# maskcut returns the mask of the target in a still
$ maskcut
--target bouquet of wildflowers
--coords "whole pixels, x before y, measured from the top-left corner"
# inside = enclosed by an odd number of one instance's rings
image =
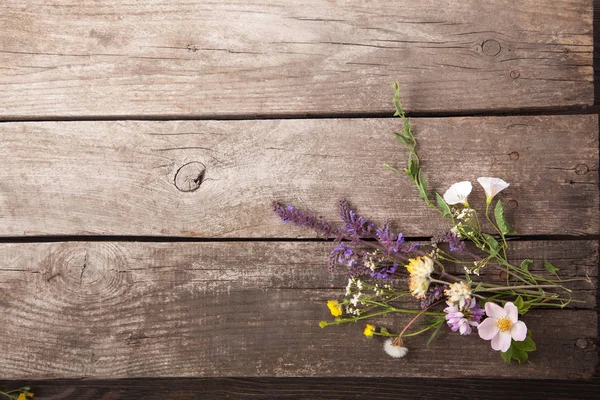
[[[366,321],[364,335],[369,338],[376,336],[384,337],[384,351],[392,357],[400,358],[409,353],[403,342],[408,338],[426,333],[430,335],[427,345],[435,338],[442,327],[447,326],[451,331],[461,335],[471,335],[476,328],[479,338],[491,341],[491,347],[499,352],[506,361],[516,360],[520,363],[527,361],[529,352],[535,351],[536,347],[525,322],[520,320],[530,309],[545,307],[563,308],[572,301],[569,289],[563,285],[570,280],[559,279],[558,268],[548,262],[543,263],[548,275],[542,276],[533,273],[528,269],[534,260],[526,259],[516,266],[508,261],[507,235],[515,233],[506,220],[502,202],[493,198],[510,185],[503,179],[491,177],[481,177],[476,180],[486,193],[485,211],[483,215],[469,205],[468,198],[473,188],[472,183],[465,181],[452,184],[443,195],[431,193],[422,171],[417,153],[417,141],[401,105],[398,83],[394,84],[396,116],[401,118],[402,130],[393,134],[409,150],[408,165],[402,172],[414,182],[422,200],[449,222],[450,229],[433,237],[427,245],[405,241],[402,233],[393,232],[387,222],[380,226],[357,214],[344,199],[339,204],[339,214],[344,226],[336,228],[320,217],[274,201],[272,205],[275,212],[284,222],[311,228],[324,238],[334,238],[337,244],[330,253],[328,263],[330,271],[337,267],[347,268],[349,278],[343,300],[330,300],[326,303],[334,320],[320,322],[321,327]],[[395,313],[414,314],[413,318],[397,333],[371,322],[375,318]],[[502,284],[487,283],[479,274],[484,269],[495,269],[504,272],[507,281]],[[411,295],[415,300],[415,308],[403,308],[397,303]],[[415,322],[426,315],[427,319],[422,328],[411,328]],[[487,221],[493,232],[483,232],[482,221]],[[408,276],[408,283],[398,278],[403,275]],[[449,273],[450,267],[461,274]]]

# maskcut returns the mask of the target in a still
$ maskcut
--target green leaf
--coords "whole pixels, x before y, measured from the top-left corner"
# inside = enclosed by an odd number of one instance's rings
[[[519,309],[519,313],[522,315],[526,314],[529,310],[531,306],[531,303],[524,303],[523,307]]]
[[[523,308],[524,304],[522,297],[519,295],[514,302],[514,304],[517,308],[519,311]]]
[[[509,364],[512,358],[512,345],[506,352],[502,352],[500,353],[503,359]]]
[[[428,190],[428,184],[426,178],[423,176],[422,169],[419,169],[418,174],[418,178],[419,182],[423,188],[423,190],[426,194]]]
[[[519,364],[522,364],[528,361],[528,355],[526,351],[517,348],[513,346],[512,351],[511,357],[519,362]]]
[[[443,324],[444,323],[439,323],[439,324],[434,330],[426,343],[426,347],[429,347],[430,343],[435,339],[439,332]]]
[[[526,259],[524,260],[523,260],[520,266],[522,270],[526,272],[527,273],[529,273],[529,267],[533,262],[533,260],[531,259]]]
[[[514,359],[515,360],[522,364],[528,361],[528,353],[536,350],[536,346],[531,337],[530,331],[528,331],[526,339],[523,341],[518,342],[513,340],[507,352],[501,352],[501,355],[505,361],[509,362]]]
[[[495,207],[494,214],[498,227],[503,235],[512,234],[516,233],[510,226],[505,218],[505,214],[503,206],[501,200],[498,200]]]
[[[495,238],[488,234],[483,233],[482,236],[483,234],[484,239],[490,250],[489,252],[492,257],[494,257],[498,254],[500,249],[500,245],[498,242]]]
[[[550,273],[557,275],[557,272],[560,270],[549,262],[545,261],[544,264],[545,269]]]
[[[513,341],[513,345],[514,347],[523,351],[529,352],[536,351],[536,346],[534,342],[531,338],[529,334],[524,341]]]
[[[437,203],[439,207],[443,213],[442,216],[445,217],[449,216],[452,214],[449,206],[440,194],[436,192],[436,197]]]
[[[412,153],[409,155],[408,166],[408,167],[406,171],[409,176],[414,178],[417,176],[418,170],[417,162]]]
[[[405,145],[405,146],[410,147],[412,146],[412,142],[410,138],[407,137],[401,133],[397,132],[394,132],[395,137]]]
[[[406,135],[410,138],[411,138],[413,146],[414,145],[416,145],[416,141],[412,133],[409,120],[406,117],[403,122],[403,130]]]

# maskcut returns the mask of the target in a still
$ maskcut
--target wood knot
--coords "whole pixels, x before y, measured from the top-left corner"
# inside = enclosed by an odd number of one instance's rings
[[[587,165],[583,164],[578,164],[575,168],[575,173],[579,175],[583,175],[589,172],[589,168]]]
[[[488,56],[494,56],[498,55],[501,51],[501,46],[499,42],[493,39],[491,39],[483,42],[482,47],[482,52]]]
[[[510,77],[513,79],[518,79],[520,76],[520,72],[516,70],[512,70],[511,72],[510,70]]]
[[[578,339],[577,339],[575,344],[577,348],[584,350],[585,349],[588,347],[588,340],[585,338],[580,338]]]
[[[124,274],[117,272],[126,269],[127,261],[119,246],[108,243],[78,243],[74,242],[56,246],[53,252],[45,261],[49,267],[45,272],[38,289],[49,300],[60,300],[66,304],[96,306],[113,299],[120,298],[127,289],[127,285],[123,282]]]
[[[510,159],[515,161],[519,159],[520,158],[520,154],[516,151],[514,151],[508,154]]]
[[[518,206],[518,202],[516,200],[512,199],[510,200],[509,200],[507,204],[508,208],[513,209],[517,208]]]
[[[203,182],[206,169],[205,165],[199,162],[190,162],[180,167],[175,174],[174,180],[174,184],[179,191],[186,192],[192,192],[198,189]]]

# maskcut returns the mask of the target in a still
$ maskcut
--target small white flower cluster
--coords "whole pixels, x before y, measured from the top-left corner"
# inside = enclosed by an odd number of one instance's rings
[[[456,209],[454,213],[454,216],[459,220],[463,220],[466,222],[470,221],[473,216],[475,212],[475,210],[471,208],[466,207],[461,210]]]
[[[345,295],[348,296],[352,294],[352,290],[355,286],[356,287],[360,290],[362,287],[362,282],[358,279],[354,277],[350,277],[348,281],[345,292]]]
[[[462,225],[462,224],[460,221],[459,223],[451,228],[450,231],[452,233],[459,239],[463,239],[463,238],[458,228],[458,227]]]
[[[361,310],[357,307],[364,304],[360,299],[364,296],[361,290],[363,287],[363,282],[359,279],[355,277],[351,277],[348,281],[345,292],[346,296],[352,295],[350,302],[352,306],[346,306],[346,313],[351,315],[358,316],[361,314]],[[358,290],[358,292],[354,292],[354,288]]]
[[[474,261],[473,264],[474,264],[473,268],[470,268],[470,269],[465,266],[465,271],[469,274],[473,274],[477,276],[481,275],[480,274],[480,269],[486,264],[480,261]]]
[[[360,316],[361,314],[361,310],[358,308],[353,308],[349,306],[347,306],[346,309],[346,313],[350,315],[356,316]]]

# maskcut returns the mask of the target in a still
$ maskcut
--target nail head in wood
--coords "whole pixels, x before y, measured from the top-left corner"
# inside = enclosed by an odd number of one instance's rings
[[[495,40],[491,39],[483,42],[482,47],[482,49],[483,53],[489,56],[495,56],[499,54],[501,50],[501,46],[499,42]]]
[[[180,167],[177,171],[174,178],[174,183],[178,190],[184,192],[192,192],[198,189],[203,181],[206,169],[205,165],[199,162],[190,162]]]
[[[575,173],[579,175],[583,175],[589,172],[589,168],[587,165],[583,164],[578,164],[575,169]]]

